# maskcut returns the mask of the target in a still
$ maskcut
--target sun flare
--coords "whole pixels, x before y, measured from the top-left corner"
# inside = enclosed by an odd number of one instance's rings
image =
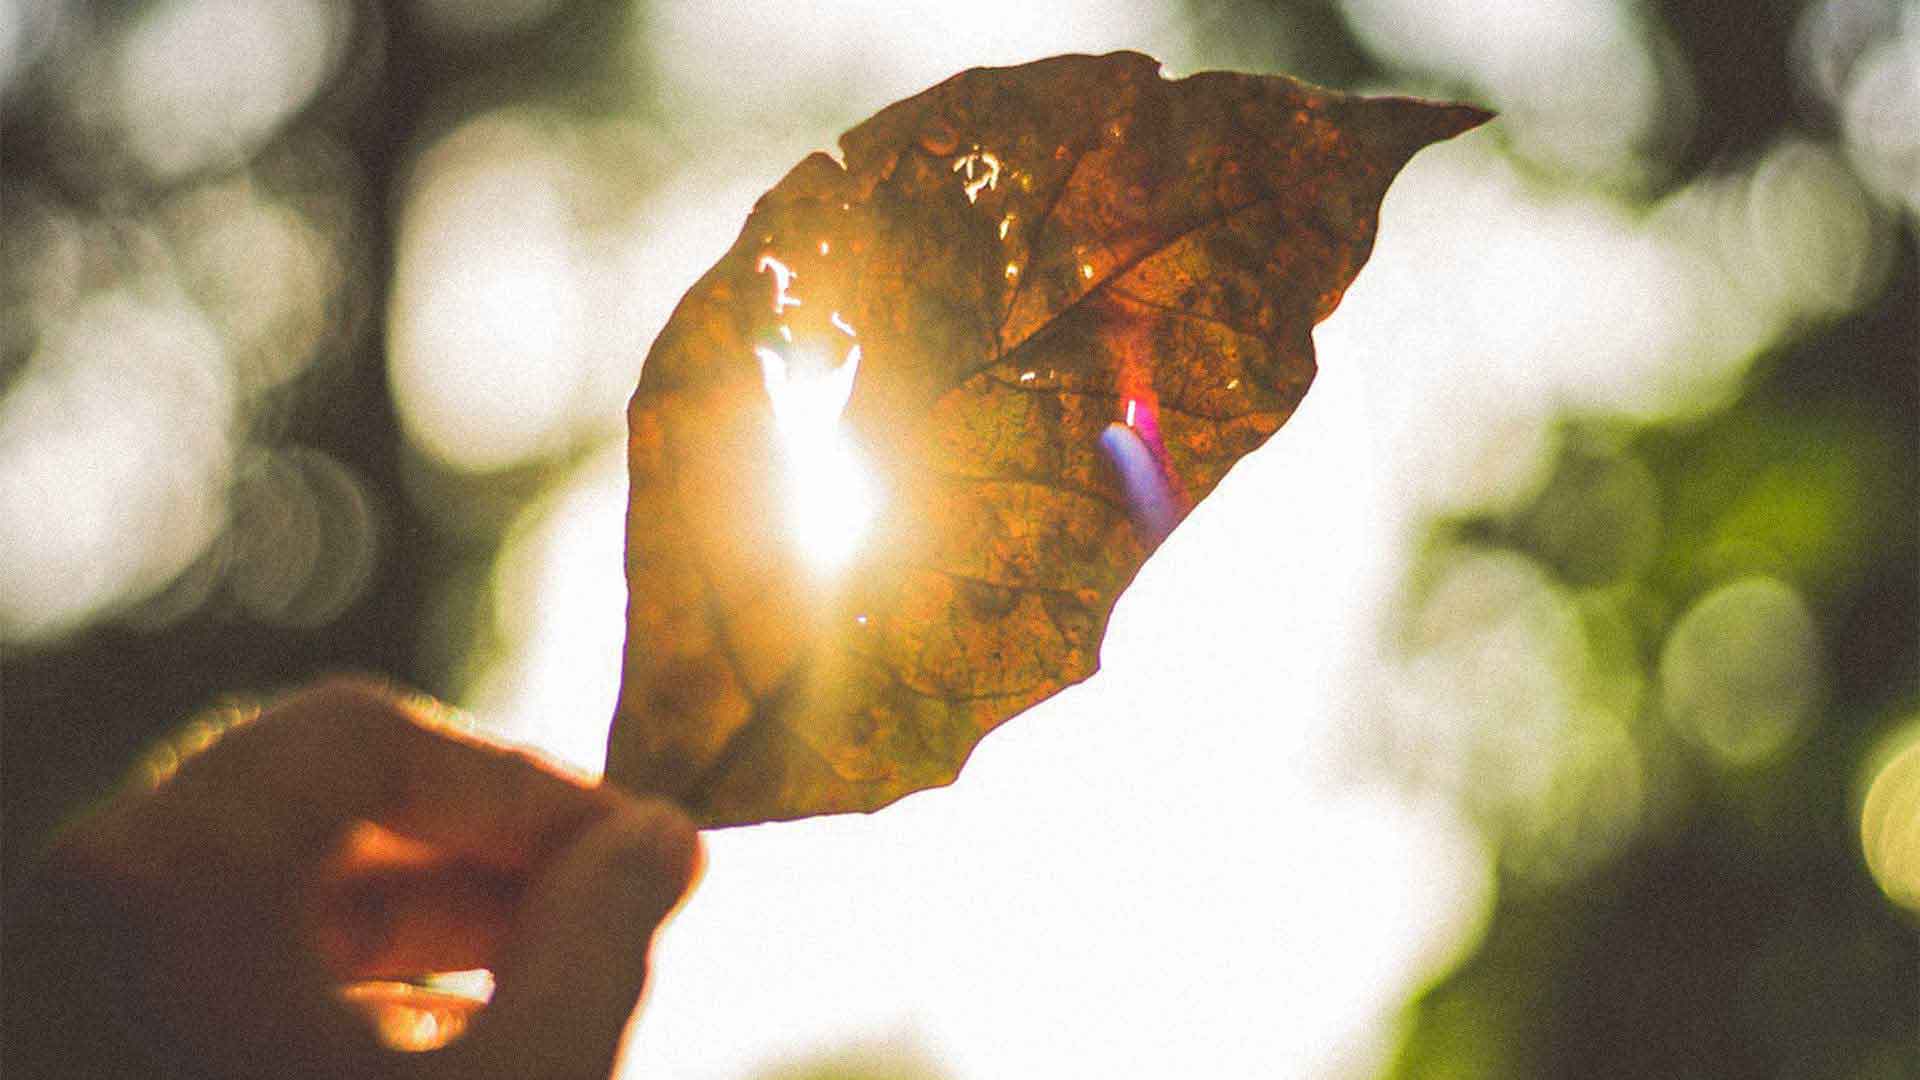
[[[786,355],[766,346],[755,348],[775,418],[787,482],[787,511],[792,535],[808,565],[817,572],[833,572],[843,568],[863,542],[876,509],[877,496],[867,470],[839,422],[859,367],[860,347],[856,343],[839,365],[830,368],[814,356],[800,355],[791,363]]]
[[[839,423],[859,370],[862,349],[855,340],[837,365],[815,350],[797,345],[791,328],[783,322],[779,328],[785,351],[764,345],[754,349],[774,415],[786,478],[786,508],[790,534],[806,564],[816,573],[829,574],[843,569],[864,541],[878,505],[878,494],[862,459]],[[757,270],[774,274],[774,313],[802,304],[788,291],[797,274],[771,255],[762,256]],[[858,337],[853,326],[836,310],[828,323],[850,341]]]

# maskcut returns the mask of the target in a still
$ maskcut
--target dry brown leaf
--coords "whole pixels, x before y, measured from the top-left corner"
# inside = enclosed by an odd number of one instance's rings
[[[607,775],[617,783],[682,799],[706,825],[726,825],[877,808],[911,792],[951,782],[977,740],[1004,720],[1093,673],[1111,607],[1167,530],[1291,415],[1315,373],[1310,328],[1332,311],[1369,251],[1386,186],[1417,149],[1482,124],[1490,114],[1468,106],[1343,95],[1281,77],[1209,72],[1169,81],[1151,57],[1120,52],[969,71],[883,111],[842,137],[843,161],[812,154],[759,201],[735,245],[687,294],[650,352],[629,412],[628,639]]]

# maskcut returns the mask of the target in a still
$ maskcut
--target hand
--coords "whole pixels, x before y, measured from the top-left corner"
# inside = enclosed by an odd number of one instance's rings
[[[130,1024],[144,1053],[193,1075],[283,1077],[606,1077],[643,986],[653,933],[691,888],[702,858],[694,825],[670,805],[582,784],[533,759],[437,728],[427,710],[369,681],[338,679],[290,696],[189,761],[158,791],[125,796],[70,830],[56,847],[37,891],[39,914],[8,911],[7,1034],[8,1074],[80,1076],[115,1034],[101,1025]],[[337,991],[346,979],[475,968],[493,969],[496,992],[463,1039],[426,1054],[389,1050]],[[59,955],[37,972],[25,956],[57,943]],[[100,1075],[122,1075],[123,1061],[97,1064]]]

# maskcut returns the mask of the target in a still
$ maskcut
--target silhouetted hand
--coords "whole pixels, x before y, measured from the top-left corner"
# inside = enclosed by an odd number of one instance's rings
[[[285,699],[189,761],[156,792],[126,795],[66,832],[33,890],[8,913],[5,1068],[10,1077],[128,1075],[130,1052],[189,1075],[283,1077],[606,1077],[644,984],[651,937],[695,881],[702,857],[695,827],[671,805],[581,783],[535,760],[435,726],[428,709],[370,681],[337,678]],[[497,990],[465,1036],[440,1050],[410,1055],[386,1048],[337,991],[348,979],[476,968],[493,969]]]

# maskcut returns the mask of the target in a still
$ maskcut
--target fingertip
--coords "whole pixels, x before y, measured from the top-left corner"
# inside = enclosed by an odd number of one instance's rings
[[[614,887],[653,897],[658,918],[663,918],[681,903],[701,875],[704,864],[704,848],[696,825],[678,806],[660,798],[627,800],[611,812],[601,826],[608,845],[607,866],[624,880]]]
[[[525,1065],[516,1074],[548,1076],[605,1076],[615,1057],[621,1036],[643,991],[649,966],[648,956],[656,931],[681,903],[698,875],[703,858],[697,827],[680,809],[660,799],[637,799],[608,790],[612,806],[548,864],[529,888],[519,910],[514,942],[495,969],[498,990],[470,1040],[469,1052],[488,1059]]]

